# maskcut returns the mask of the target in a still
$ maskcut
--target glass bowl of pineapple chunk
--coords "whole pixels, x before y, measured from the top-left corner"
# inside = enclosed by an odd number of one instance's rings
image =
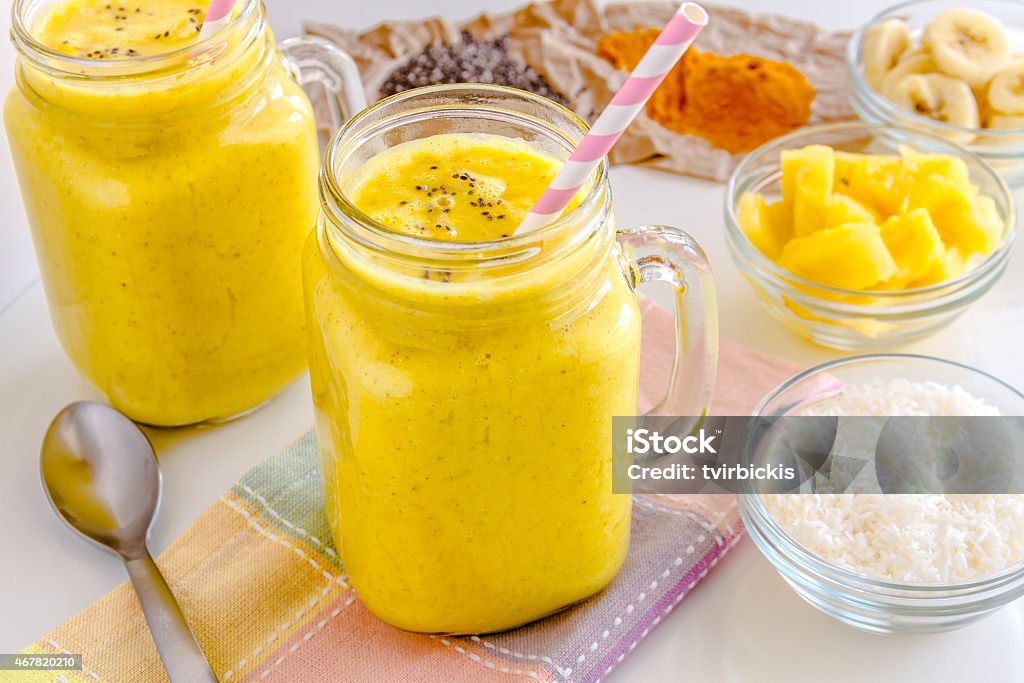
[[[799,335],[826,347],[855,351],[887,349],[929,336],[948,324],[991,288],[1006,269],[1016,232],[1015,203],[1006,182],[986,161],[945,139],[910,129],[861,123],[844,123],[805,128],[767,144],[749,154],[733,173],[726,190],[726,240],[733,259],[773,316]]]
[[[992,164],[1012,186],[1024,185],[1024,3],[1012,0],[912,0],[892,7],[873,18],[855,33],[848,45],[846,59],[852,90],[852,104],[865,122],[901,126],[928,132],[960,144]]]

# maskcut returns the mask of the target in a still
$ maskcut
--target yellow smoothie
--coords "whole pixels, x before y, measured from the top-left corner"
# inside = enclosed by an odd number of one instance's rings
[[[500,277],[425,268],[413,277],[391,270],[386,259],[363,258],[337,242],[323,229],[309,241],[305,261],[313,385],[329,519],[346,569],[364,604],[382,619],[407,630],[440,633],[477,633],[507,629],[549,614],[600,591],[614,577],[627,552],[630,518],[630,497],[611,493],[611,419],[636,412],[640,322],[636,302],[612,253],[611,227],[605,219],[599,238],[558,259],[542,253],[536,263]],[[562,163],[524,141],[482,134],[450,134],[400,144],[366,161],[344,185],[351,203],[393,231],[441,241],[468,242],[499,239],[511,233]]]
[[[35,38],[43,44],[61,53],[80,58],[113,60],[138,56],[158,55],[195,42],[205,16],[207,3],[202,0],[161,0],[154,2],[135,0],[61,0],[41,17],[34,31]]]
[[[175,0],[67,0],[45,7],[30,26],[33,37],[47,47],[77,59],[52,72],[24,51],[17,64],[18,85],[5,100],[4,119],[56,333],[75,365],[118,408],[137,421],[159,425],[181,425],[236,415],[268,399],[303,370],[305,359],[300,253],[317,211],[318,148],[311,106],[299,87],[288,77],[268,32],[225,28],[224,47],[202,58],[188,54],[203,20],[206,2]],[[139,59],[167,57],[149,67]]]

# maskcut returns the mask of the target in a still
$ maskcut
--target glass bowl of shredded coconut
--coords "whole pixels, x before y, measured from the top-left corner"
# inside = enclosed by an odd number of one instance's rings
[[[1024,495],[1011,493],[959,494],[931,493],[905,494],[859,493],[763,493],[748,483],[741,488],[740,506],[744,522],[753,541],[795,591],[810,604],[852,626],[876,633],[923,633],[953,630],[983,617],[1024,594]],[[877,355],[855,357],[824,364],[794,377],[764,398],[754,415],[769,418],[803,415],[839,417],[833,454],[840,448],[873,450],[879,433],[865,417],[877,416],[879,430],[887,416],[1009,416],[993,426],[1006,429],[1020,453],[1024,430],[1024,416],[1024,394],[984,372],[951,361],[915,355]],[[742,457],[749,462],[754,456],[748,440]]]

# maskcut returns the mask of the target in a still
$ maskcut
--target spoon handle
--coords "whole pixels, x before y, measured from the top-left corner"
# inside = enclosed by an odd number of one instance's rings
[[[176,600],[148,551],[144,551],[140,557],[125,559],[127,570],[169,677],[172,683],[217,683],[217,679],[190,629]]]

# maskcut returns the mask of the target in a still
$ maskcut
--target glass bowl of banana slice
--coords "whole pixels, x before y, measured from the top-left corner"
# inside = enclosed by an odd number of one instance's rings
[[[1024,186],[1024,4],[1016,0],[916,0],[898,4],[875,17],[855,33],[848,46],[846,60],[853,91],[852,102],[860,117],[868,122],[905,127],[933,134],[960,145],[989,162],[1013,186]]]

